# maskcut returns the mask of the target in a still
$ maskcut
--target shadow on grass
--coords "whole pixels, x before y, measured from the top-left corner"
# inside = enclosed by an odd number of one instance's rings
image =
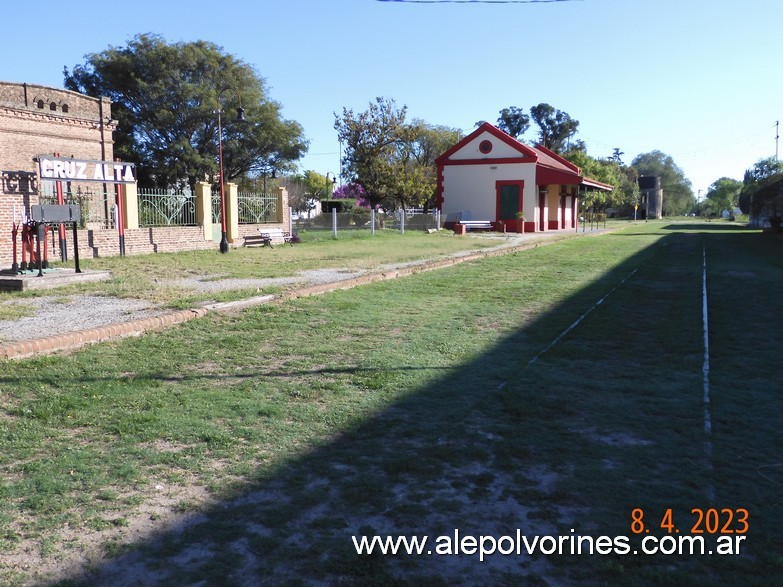
[[[172,584],[471,585],[478,583],[548,585],[714,583],[716,576],[733,585],[781,570],[761,546],[751,558],[572,554],[573,543],[565,542],[565,555],[527,554],[518,537],[630,536],[632,548],[639,545],[631,530],[631,510],[643,507],[654,533],[666,508],[673,508],[684,533],[691,527],[691,508],[738,507],[763,508],[778,487],[755,484],[742,503],[721,503],[720,498],[742,496],[754,469],[721,458],[712,463],[704,454],[700,307],[701,243],[711,246],[724,236],[704,234],[695,239],[673,234],[661,244],[637,252],[544,315],[511,332],[470,360],[447,368],[433,356],[431,364],[392,364],[296,370],[264,369],[243,378],[343,375],[364,394],[388,394],[392,399],[384,407],[295,458],[266,471],[244,489],[137,544],[137,548],[71,581],[96,585]],[[431,290],[432,282],[478,284],[511,268],[513,258],[485,260],[482,275],[473,265],[405,279],[382,287]],[[352,536],[429,536],[421,555],[357,555]],[[726,411],[716,415],[716,430],[729,427],[756,457],[770,453],[764,441],[733,428],[746,423],[726,399]],[[533,366],[527,362],[609,291],[611,295]],[[447,317],[443,326],[455,339],[484,336],[474,325],[451,324]],[[480,559],[476,545],[493,546],[480,536],[503,538],[501,550]],[[332,294],[333,301],[372,296],[375,285],[363,289]],[[773,433],[781,422],[779,414],[755,430]],[[780,513],[758,523],[767,529],[780,528]],[[708,503],[705,487],[716,484],[718,503]],[[414,375],[429,370],[439,374],[423,382]],[[716,321],[731,309],[716,309]],[[733,247],[719,244],[727,256]],[[182,380],[198,380],[196,372]]]
[[[720,222],[697,222],[692,223],[675,223],[664,226],[664,230],[671,230],[693,232],[759,232],[759,229],[750,227],[743,224],[736,224]]]

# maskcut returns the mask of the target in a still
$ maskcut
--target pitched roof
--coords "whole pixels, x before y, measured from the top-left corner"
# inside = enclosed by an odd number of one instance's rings
[[[488,133],[501,142],[508,146],[522,158],[537,160],[537,155],[534,150],[530,147],[521,143],[506,133],[495,127],[489,123],[485,122],[475,130],[455,144],[436,159],[436,164],[444,164],[448,163],[451,157],[484,133]],[[496,158],[488,155],[482,155],[482,159],[490,160]]]
[[[536,182],[541,185],[555,184],[578,185],[609,191],[613,189],[611,185],[587,178],[583,176],[579,167],[552,151],[542,146],[531,147],[520,142],[488,122],[485,122],[474,131],[453,146],[436,159],[437,165],[445,165],[455,161],[450,158],[483,133],[488,133],[513,149],[523,159],[536,164]],[[481,161],[491,162],[494,158],[488,154],[482,156]]]

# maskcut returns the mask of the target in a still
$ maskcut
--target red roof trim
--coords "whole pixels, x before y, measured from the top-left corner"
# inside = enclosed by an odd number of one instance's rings
[[[450,157],[481,134],[486,132],[508,145],[521,154],[525,158],[536,160],[538,159],[538,155],[535,150],[523,144],[489,123],[485,122],[473,132],[454,145],[436,159],[436,163],[455,163],[452,161],[447,161]],[[483,162],[498,162],[503,160],[487,157]]]
[[[484,159],[461,159],[441,162],[443,166],[450,165],[448,166],[465,165],[492,165],[503,164],[522,163],[531,164],[536,162],[530,158],[520,157],[513,158],[507,157],[508,158]]]
[[[582,183],[582,177],[568,170],[555,169],[538,165],[536,171],[536,181],[537,185],[549,185],[553,184],[566,185],[578,185]]]

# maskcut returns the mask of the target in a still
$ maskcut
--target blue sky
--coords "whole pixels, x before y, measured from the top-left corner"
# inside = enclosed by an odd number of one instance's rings
[[[137,33],[154,32],[171,41],[209,40],[253,66],[268,83],[271,98],[283,104],[283,116],[301,123],[311,147],[300,168],[338,172],[339,149],[333,115],[344,107],[362,110],[379,95],[408,106],[409,117],[470,131],[478,120],[495,121],[501,108],[549,103],[580,121],[578,137],[586,142],[590,155],[603,158],[619,147],[627,164],[637,155],[657,149],[671,155],[702,195],[712,182],[723,176],[742,179],[743,172],[760,158],[775,155],[775,122],[783,117],[783,79],[779,67],[783,3],[767,0],[589,0],[527,4],[379,2],[375,0],[137,1],[112,5],[90,0],[69,3],[40,0],[34,3],[9,2],[1,11],[0,80],[62,86],[62,68],[84,63],[84,55],[124,44]],[[525,137],[534,138],[533,127]]]

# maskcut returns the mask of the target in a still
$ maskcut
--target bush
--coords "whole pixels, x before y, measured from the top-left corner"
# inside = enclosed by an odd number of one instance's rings
[[[336,209],[338,213],[351,212],[356,208],[356,199],[329,199],[329,200],[320,200],[322,214],[326,214],[331,213],[332,209]]]

